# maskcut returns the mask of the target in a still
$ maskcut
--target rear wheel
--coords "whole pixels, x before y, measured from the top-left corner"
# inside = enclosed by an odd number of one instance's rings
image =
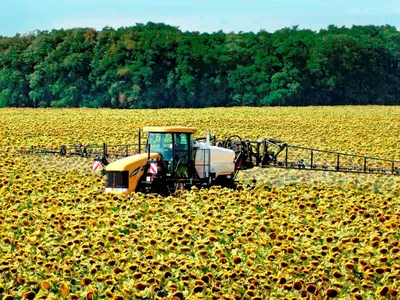
[[[225,175],[221,175],[217,177],[213,184],[214,185],[219,185],[222,187],[233,189],[236,189],[236,183],[233,177],[234,176],[228,175],[230,176]]]

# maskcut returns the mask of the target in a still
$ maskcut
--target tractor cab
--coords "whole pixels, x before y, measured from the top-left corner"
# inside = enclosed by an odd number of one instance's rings
[[[197,131],[196,128],[186,127],[144,127],[142,131],[147,132],[147,141],[146,148],[148,153],[156,153],[160,154],[166,168],[167,176],[188,178],[193,176],[194,168],[193,134]]]

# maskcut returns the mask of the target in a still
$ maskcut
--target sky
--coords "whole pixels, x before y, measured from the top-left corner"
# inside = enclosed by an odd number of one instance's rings
[[[263,30],[270,32],[286,27],[296,26],[317,31],[330,25],[351,27],[353,25],[383,25],[388,24],[396,27],[400,31],[400,0],[394,0],[278,0],[247,0],[243,1],[231,0],[204,0],[198,1],[180,0],[45,0],[0,0],[0,36],[14,36],[18,33],[23,34],[36,30],[67,29],[77,27],[90,27],[99,30],[107,26],[115,28],[133,26],[137,23],[160,22],[179,27],[183,31],[213,32],[221,30],[225,32],[256,32]]]

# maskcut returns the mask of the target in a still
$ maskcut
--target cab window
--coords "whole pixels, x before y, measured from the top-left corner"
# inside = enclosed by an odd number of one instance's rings
[[[175,142],[176,150],[187,150],[188,148],[188,135],[183,133],[179,133],[175,134]]]

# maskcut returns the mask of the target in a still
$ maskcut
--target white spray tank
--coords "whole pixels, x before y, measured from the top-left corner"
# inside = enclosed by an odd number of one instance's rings
[[[234,151],[229,149],[213,146],[211,146],[210,139],[210,132],[207,128],[206,143],[202,142],[194,145],[195,153],[195,167],[198,174],[200,178],[208,178],[212,172],[217,177],[223,175],[234,175],[235,164],[234,163],[235,155]]]

